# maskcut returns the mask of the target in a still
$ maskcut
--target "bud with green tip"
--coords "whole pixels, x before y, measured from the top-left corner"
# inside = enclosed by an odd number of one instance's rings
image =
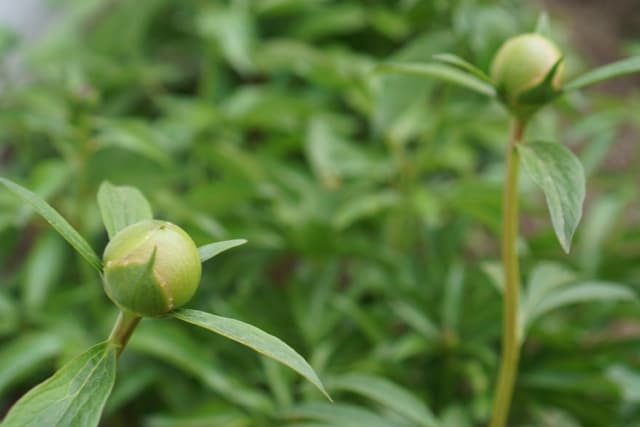
[[[197,247],[186,232],[174,224],[165,221],[153,220],[144,220],[125,228],[116,234],[106,247],[103,258],[105,291],[112,301],[121,308],[140,316],[159,316],[187,303],[192,297],[197,289],[201,275],[201,263]]]
[[[495,56],[491,68],[491,77],[497,89],[499,97],[513,113],[521,117],[526,117],[542,106],[550,101],[560,93],[560,83],[562,72],[562,54],[553,42],[539,34],[533,33],[527,33],[511,38],[504,43]]]

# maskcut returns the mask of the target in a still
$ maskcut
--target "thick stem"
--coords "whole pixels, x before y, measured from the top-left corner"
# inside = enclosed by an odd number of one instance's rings
[[[496,394],[493,406],[490,427],[505,427],[507,422],[518,366],[520,351],[519,326],[519,304],[520,282],[517,248],[518,226],[518,173],[519,161],[516,146],[521,140],[526,125],[524,121],[514,120],[509,143],[506,152],[506,171],[503,201],[501,247],[504,276],[503,317],[502,356],[498,378]]]
[[[117,348],[116,356],[119,357],[126,345],[131,335],[141,319],[141,317],[127,311],[121,310],[115,323],[109,338],[109,341],[113,343]]]

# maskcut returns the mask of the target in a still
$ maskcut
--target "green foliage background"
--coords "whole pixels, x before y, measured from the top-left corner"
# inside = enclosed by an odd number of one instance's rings
[[[454,52],[487,70],[493,53],[506,37],[533,29],[539,11],[515,1],[334,1],[312,0],[178,1],[58,0],[52,4],[65,11],[37,45],[1,42],[2,56],[20,54],[24,62],[20,73],[2,73],[0,100],[0,172],[46,197],[101,252],[107,240],[94,196],[101,181],[138,186],[153,204],[158,217],[183,225],[198,243],[245,237],[249,243],[204,265],[202,286],[190,306],[248,321],[284,339],[312,362],[337,402],[332,405],[298,377],[244,349],[170,320],[142,322],[118,367],[118,380],[104,416],[104,426],[253,426],[360,427],[430,426],[429,410],[443,427],[481,426],[488,420],[499,354],[501,301],[497,273],[501,186],[507,116],[500,106],[472,93],[419,78],[374,74],[371,69],[383,59],[426,61],[438,52]],[[579,154],[588,174],[588,202],[572,253],[564,256],[553,234],[542,194],[523,178],[522,269],[530,288],[552,284],[564,291],[584,286],[567,299],[548,294],[547,309],[529,326],[512,413],[513,426],[631,426],[640,424],[640,328],[637,301],[607,302],[608,293],[589,294],[589,283],[616,282],[640,288],[639,161],[637,143],[640,100],[637,94],[610,96],[591,90],[544,110],[528,130],[534,136],[562,141]],[[57,367],[107,335],[116,314],[93,271],[47,225],[6,191],[0,191],[0,413]],[[552,35],[567,54],[569,76],[586,67],[569,42],[562,21],[552,21]]]

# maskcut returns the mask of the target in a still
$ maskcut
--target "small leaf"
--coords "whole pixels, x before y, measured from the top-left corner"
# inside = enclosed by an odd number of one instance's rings
[[[636,296],[634,292],[628,288],[619,284],[606,282],[597,282],[584,282],[565,286],[557,289],[549,293],[536,304],[529,307],[529,312],[526,321],[527,327],[544,314],[554,309],[573,304],[584,302],[597,301],[597,302],[619,300],[626,300],[630,301],[635,300]]]
[[[370,217],[374,217],[395,206],[403,199],[394,191],[390,190],[381,190],[383,191],[372,193],[365,193],[349,199],[341,206],[336,211],[331,223],[339,230],[347,228],[358,221]]]
[[[104,224],[110,239],[121,230],[128,226],[147,219],[153,219],[153,215],[151,207],[149,203],[142,193],[136,188],[128,186],[116,186],[105,180],[100,186],[97,197],[98,203]]]
[[[328,424],[332,426],[347,427],[406,427],[406,424],[402,424],[385,417],[369,409],[364,409],[361,407],[349,404],[339,403],[332,404],[324,403],[310,403],[297,406],[287,410],[283,416],[291,420],[308,419]]]
[[[536,23],[535,32],[539,34],[544,36],[548,35],[550,26],[548,13],[546,11],[542,11],[539,15]]]
[[[210,390],[248,411],[258,413],[269,413],[274,411],[273,404],[264,391],[253,388],[241,381],[242,378],[235,377],[212,358],[208,352],[198,341],[187,334],[185,326],[166,322],[142,322],[133,335],[130,342],[129,347],[134,350],[161,360],[181,370],[201,383]]]
[[[97,135],[93,138],[97,148],[117,147],[124,150],[141,155],[165,167],[171,165],[172,159],[167,151],[163,142],[166,136],[157,129],[148,124],[138,120],[123,120],[119,121],[99,120],[98,124]]]
[[[32,192],[8,179],[0,177],[0,183],[28,204],[38,213],[84,258],[88,261],[90,265],[100,272],[101,270],[101,260],[95,252],[82,236],[54,209],[45,201]]]
[[[298,353],[280,339],[265,332],[252,325],[233,319],[223,317],[200,311],[187,309],[182,309],[171,313],[175,318],[211,331],[244,345],[287,366],[300,374],[314,385],[330,400],[331,399],[314,370]]]
[[[114,384],[116,372],[116,347],[111,345],[107,341],[94,346],[84,353],[68,363],[51,377],[31,390],[18,401],[11,409],[2,423],[2,427],[76,426],[81,427],[98,426],[103,408]]]
[[[26,265],[25,274],[21,296],[25,308],[29,314],[38,314],[42,312],[40,310],[53,293],[52,289],[60,279],[66,264],[65,259],[67,252],[67,248],[66,244],[54,230],[48,230],[39,237],[29,256]]]
[[[60,338],[54,334],[48,333],[23,333],[11,341],[5,341],[0,352],[0,395],[4,395],[5,391],[14,383],[22,378],[39,371],[39,367],[46,366],[46,361],[51,359],[57,355],[60,350],[62,342]]]
[[[433,58],[444,63],[455,66],[464,70],[472,74],[491,85],[493,85],[491,78],[479,68],[462,58],[456,55],[448,53],[443,53],[439,54],[433,55]]]
[[[247,243],[247,240],[243,239],[233,239],[235,240],[230,240],[212,243],[199,247],[198,250],[200,257],[201,262],[203,263],[223,252],[233,248]]]
[[[432,78],[443,81],[470,89],[487,96],[494,97],[496,94],[495,88],[491,85],[473,75],[444,64],[424,63],[397,63],[392,62],[380,64],[376,68],[376,72],[389,73],[396,73],[421,76]]]
[[[555,232],[565,252],[569,252],[572,238],[582,215],[582,207],[585,196],[585,178],[582,165],[575,155],[565,147],[557,143],[543,142],[535,142],[518,145],[518,150],[521,156],[525,168],[535,183],[543,189]]]
[[[370,375],[354,374],[348,374],[331,381],[330,389],[347,390],[359,394],[375,401],[395,411],[420,426],[429,427],[436,427],[439,425],[433,414],[430,410],[422,401],[406,390],[386,379]]]
[[[640,56],[636,56],[602,66],[588,72],[566,84],[563,89],[566,91],[572,91],[610,79],[621,76],[640,72]]]
[[[549,294],[560,287],[576,281],[576,274],[564,265],[553,262],[541,262],[532,269],[527,282],[526,290],[523,296],[523,311],[526,317],[531,317],[526,314],[532,312],[535,306]]]

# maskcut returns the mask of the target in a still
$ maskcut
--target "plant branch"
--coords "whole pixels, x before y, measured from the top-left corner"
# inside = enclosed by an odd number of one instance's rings
[[[130,312],[123,310],[121,310],[115,323],[109,338],[109,341],[114,344],[117,348],[116,356],[119,357],[126,345],[131,335],[141,319],[142,318]]]
[[[518,177],[519,161],[516,145],[521,142],[526,124],[523,120],[514,119],[509,143],[506,150],[506,169],[505,184],[503,196],[503,210],[501,244],[502,260],[504,272],[502,356],[498,378],[496,394],[493,406],[490,427],[504,427],[507,422],[517,371],[520,350],[519,327],[519,304],[520,280],[517,248],[518,226]]]

